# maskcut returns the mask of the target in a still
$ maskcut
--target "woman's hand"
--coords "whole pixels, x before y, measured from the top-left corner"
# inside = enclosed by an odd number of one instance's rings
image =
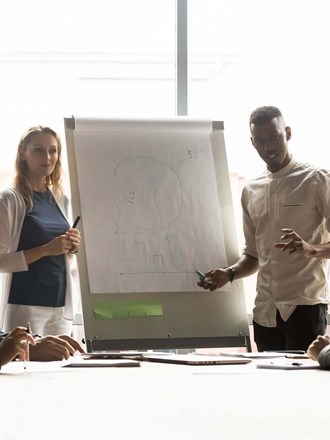
[[[47,244],[45,246],[47,255],[56,256],[69,253],[72,246],[72,240],[68,234],[66,232],[66,234],[56,237]]]
[[[76,253],[78,249],[80,242],[80,238],[81,238],[79,230],[70,228],[65,234],[56,237],[46,244],[39,246],[30,249],[24,250],[24,254],[27,266],[28,265],[44,257],[49,256],[57,256],[70,253]]]
[[[71,240],[71,246],[69,250],[69,253],[77,253],[80,243],[81,238],[80,231],[77,229],[70,228],[66,233],[67,237]]]

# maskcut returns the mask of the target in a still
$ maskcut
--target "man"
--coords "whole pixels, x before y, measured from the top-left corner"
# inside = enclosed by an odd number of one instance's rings
[[[16,358],[20,360],[51,361],[67,359],[71,354],[71,356],[77,351],[83,353],[84,351],[80,344],[72,338],[66,335],[56,336],[33,337],[27,330],[26,328],[20,327],[16,327],[11,333],[7,334],[0,331],[0,367]]]
[[[319,335],[311,344],[308,348],[307,353],[310,358],[319,362],[320,368],[325,369],[330,369],[330,336],[328,335],[323,336]]]
[[[242,204],[245,246],[241,257],[228,268],[218,269],[208,271],[204,280],[197,283],[205,289],[214,290],[223,286],[230,281],[250,275],[258,271],[256,299],[253,314],[254,337],[258,351],[273,350],[307,349],[310,343],[320,334],[325,334],[329,296],[329,291],[327,283],[328,259],[330,256],[330,173],[326,170],[316,168],[308,164],[301,164],[292,158],[288,148],[288,143],[292,136],[291,128],[287,126],[279,109],[271,106],[257,108],[250,116],[251,143],[268,167],[262,175],[252,180],[244,187],[241,200]],[[279,242],[279,238],[287,241]]]

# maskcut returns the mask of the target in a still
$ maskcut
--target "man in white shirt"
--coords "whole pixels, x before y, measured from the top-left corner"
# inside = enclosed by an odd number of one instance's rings
[[[266,172],[247,183],[242,192],[243,223],[245,239],[245,246],[241,257],[228,268],[209,270],[204,280],[197,283],[205,289],[215,290],[236,279],[248,276],[258,271],[257,290],[253,315],[254,337],[258,350],[286,350],[299,349],[306,350],[315,337],[326,332],[328,303],[330,298],[327,280],[330,252],[330,171],[300,163],[293,159],[288,148],[288,142],[291,138],[291,128],[287,126],[279,109],[272,106],[258,108],[251,113],[250,120],[251,143],[267,166]]]

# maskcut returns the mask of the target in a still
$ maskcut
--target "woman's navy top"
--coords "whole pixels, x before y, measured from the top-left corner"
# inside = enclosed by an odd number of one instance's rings
[[[13,304],[20,304],[53,307],[63,307],[65,302],[66,284],[66,268],[64,255],[50,256],[44,257],[30,264],[27,271],[13,273],[11,286],[8,303]],[[51,192],[48,189],[45,193],[33,192],[33,208],[30,212],[26,213],[17,250],[27,250],[48,243],[54,238],[65,233],[70,226],[55,201]]]

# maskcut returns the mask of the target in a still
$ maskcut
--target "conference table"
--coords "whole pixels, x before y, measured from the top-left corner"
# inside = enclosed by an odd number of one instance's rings
[[[157,363],[143,361],[136,367],[85,367],[79,368],[65,367],[65,362],[28,362],[25,370],[23,363],[16,361],[2,367],[0,374],[2,402],[0,432],[0,440],[107,439],[178,439],[182,440],[207,439],[273,440],[286,439],[313,439],[329,438],[330,432],[328,401],[328,387],[330,372],[314,369],[288,371],[257,368],[257,360],[243,365],[204,365],[194,366]]]

